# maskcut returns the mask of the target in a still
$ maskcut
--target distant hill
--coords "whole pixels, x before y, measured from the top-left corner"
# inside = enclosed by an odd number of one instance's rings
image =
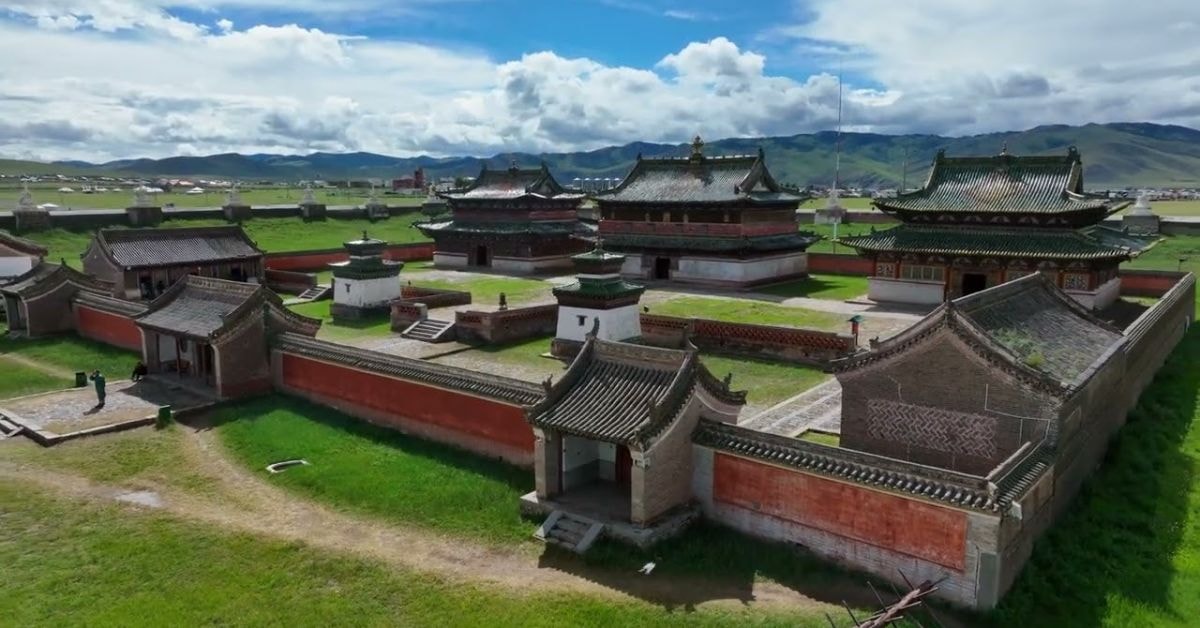
[[[1166,187],[1200,187],[1200,131],[1184,127],[1141,123],[1117,123],[1076,126],[1042,126],[1027,130],[953,138],[931,135],[888,135],[846,132],[842,137],[841,180],[845,186],[895,187],[905,180],[910,187],[922,182],[936,150],[945,148],[950,155],[996,154],[1005,143],[1013,154],[1062,154],[1071,144],[1079,147],[1085,162],[1085,183],[1088,188],[1141,186]],[[475,157],[434,158],[426,156],[403,158],[359,152],[342,154],[320,153],[305,155],[238,154],[123,160],[100,164],[72,161],[49,164],[0,160],[1,172],[36,174],[60,171],[64,174],[113,173],[148,176],[178,176],[281,180],[391,178],[407,174],[421,166],[430,177],[476,175],[483,160]],[[834,178],[836,133],[822,132],[785,137],[735,138],[711,141],[705,149],[708,154],[752,153],[762,146],[772,171],[779,180],[801,186],[830,184]],[[533,154],[520,153],[495,155],[487,160],[498,168],[514,160],[525,166],[545,160],[561,181],[568,182],[577,177],[624,177],[639,153],[647,156],[688,154],[685,145],[637,143],[584,152]]]

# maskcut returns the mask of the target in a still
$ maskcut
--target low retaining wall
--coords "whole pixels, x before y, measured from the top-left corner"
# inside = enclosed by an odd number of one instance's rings
[[[393,302],[410,303],[422,303],[431,309],[435,308],[465,305],[472,303],[472,294],[467,291],[461,291],[420,287],[407,284],[401,287],[401,296]]]
[[[1136,269],[1123,269],[1119,271],[1120,287],[1121,296],[1161,297],[1171,290],[1188,273],[1177,271],[1145,270]]]
[[[870,259],[854,255],[822,253],[808,253],[808,272],[813,273],[820,273],[867,276],[872,275],[874,268],[874,262]]]
[[[691,327],[690,341],[701,349],[733,354],[767,358],[817,366],[823,365],[830,360],[854,352],[857,347],[854,337],[846,334],[777,326],[736,323],[704,319],[692,319],[642,313],[641,318],[642,337],[648,344],[673,347],[681,343],[688,328]]]
[[[500,344],[554,334],[557,326],[558,304],[547,304],[504,310],[455,312],[455,330],[459,341],[473,343]]]
[[[310,288],[315,287],[317,283],[316,274],[295,271],[272,269],[268,268],[265,272],[266,283],[273,291],[291,294],[299,294]]]
[[[308,251],[267,253],[264,257],[264,264],[267,269],[295,271],[313,271],[326,270],[330,263],[348,261],[348,254],[344,248]],[[432,242],[391,245],[385,249],[384,258],[393,261],[407,261],[432,259],[434,246]]]
[[[531,405],[541,399],[542,389],[538,385],[493,375],[403,358],[286,334],[273,348],[272,365],[275,385],[280,390],[338,410],[352,416],[406,433],[448,444],[524,466],[532,466],[534,446],[532,429],[525,420],[523,405]]]
[[[1131,407],[1187,331],[1195,316],[1195,291],[1196,277],[1190,273],[1174,273],[1175,282],[1166,293],[1161,295],[1161,299],[1125,329],[1126,372],[1123,380],[1129,390],[1129,403]],[[1122,276],[1123,289],[1126,277]],[[1152,285],[1147,282],[1146,289]],[[1162,277],[1155,277],[1156,281]]]

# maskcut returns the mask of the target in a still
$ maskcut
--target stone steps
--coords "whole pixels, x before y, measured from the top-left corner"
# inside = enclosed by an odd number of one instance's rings
[[[403,331],[401,337],[432,343],[448,342],[454,338],[450,332],[454,327],[454,323],[435,319],[424,319],[413,324]]]
[[[297,297],[299,300],[308,301],[314,301],[326,298],[331,289],[329,286],[314,286],[306,290]]]
[[[533,534],[535,538],[549,544],[555,545],[579,554],[585,553],[599,538],[604,530],[604,524],[582,517],[555,510],[548,517],[545,521]]]
[[[0,440],[14,437],[19,435],[25,429],[21,426],[13,423],[4,416],[0,416]]]

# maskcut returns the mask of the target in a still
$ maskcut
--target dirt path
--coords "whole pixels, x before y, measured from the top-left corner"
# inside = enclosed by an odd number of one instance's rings
[[[73,380],[75,376],[74,371],[35,360],[29,358],[15,353],[0,353],[0,361],[9,361],[44,373],[53,376]]]
[[[550,550],[537,557],[520,548],[496,548],[335,511],[272,486],[228,458],[213,431],[184,429],[183,449],[192,471],[213,481],[203,494],[164,484],[139,482],[137,488],[94,483],[81,477],[0,460],[0,478],[28,482],[76,499],[99,501],[127,500],[131,490],[153,490],[154,506],[178,517],[282,540],[303,542],[318,548],[360,556],[469,583],[481,582],[501,586],[518,593],[560,591],[627,599],[634,598],[669,607],[767,607],[795,610],[825,608],[825,603],[770,582],[755,582],[752,574],[740,582],[720,582],[708,579],[637,575],[587,568],[574,558]],[[831,601],[837,601],[842,592],[828,591]]]

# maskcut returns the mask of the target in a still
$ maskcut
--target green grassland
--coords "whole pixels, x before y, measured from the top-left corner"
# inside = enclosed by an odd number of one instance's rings
[[[509,305],[521,305],[539,302],[553,302],[552,284],[541,280],[499,276],[465,275],[460,279],[432,279],[418,278],[410,281],[414,286],[430,288],[465,291],[471,292],[473,303],[480,305],[498,305],[501,292],[505,294]]]
[[[63,335],[36,339],[22,338],[14,338],[0,333],[0,354],[15,354],[60,369],[73,372],[99,369],[111,379],[126,378],[139,359],[138,353],[72,335]],[[1,328],[0,332],[7,332],[7,328]]]
[[[703,318],[733,322],[788,326],[830,331],[844,331],[846,327],[846,317],[842,315],[743,299],[717,298],[688,296],[675,298],[650,306],[650,313],[664,315],[693,318]]]
[[[0,400],[68,388],[74,385],[73,380],[63,377],[55,376],[33,368],[11,361],[0,354]]]
[[[31,187],[30,192],[36,204],[53,203],[64,209],[124,209],[132,204],[134,195],[130,186],[122,186],[119,192],[82,193],[79,181],[49,186],[39,184]],[[254,206],[265,205],[297,205],[305,193],[302,188],[275,188],[244,189],[239,192],[243,203]],[[180,192],[150,194],[156,205],[182,207],[219,207],[226,203],[226,191],[213,190],[202,194],[191,195]],[[363,205],[369,197],[369,189],[318,189],[313,191],[315,199],[330,206],[345,205]],[[413,197],[409,196],[387,195],[380,192],[379,199],[391,206],[408,206],[419,207],[425,200],[424,196]],[[9,208],[15,204],[21,193],[21,188],[13,186],[0,189],[0,207]],[[59,193],[58,187],[73,187],[74,193]],[[99,184],[108,188],[113,185]]]
[[[818,369],[795,364],[786,364],[775,361],[750,358],[712,355],[707,354],[702,357],[702,362],[716,377],[721,378],[730,373],[733,375],[731,386],[733,390],[747,390],[747,403],[760,410],[765,409],[801,393],[825,381],[829,376]],[[745,411],[742,416],[750,416]]]
[[[865,295],[868,289],[867,278],[863,276],[820,274],[812,274],[802,279],[773,285],[755,289],[756,292],[789,298],[796,297],[837,300],[847,300]]]
[[[372,222],[365,219],[330,219],[318,222],[307,222],[298,217],[280,218],[255,218],[241,223],[248,235],[266,252],[285,252],[341,248],[345,241],[358,239],[364,231],[373,237],[397,244],[427,241],[411,224],[421,216],[417,211],[394,216],[387,220]],[[93,232],[56,228],[50,230],[29,234],[29,238],[49,248],[48,259],[55,261],[65,259],[74,267],[80,266],[80,256],[86,248]],[[163,228],[223,225],[230,223],[217,219],[176,219],[162,222]]]
[[[390,316],[386,314],[369,316],[358,320],[334,322],[330,312],[332,300],[323,300],[287,306],[293,311],[299,314],[322,320],[322,326],[318,333],[318,338],[335,342],[344,342],[360,338],[385,337],[392,334]]]

